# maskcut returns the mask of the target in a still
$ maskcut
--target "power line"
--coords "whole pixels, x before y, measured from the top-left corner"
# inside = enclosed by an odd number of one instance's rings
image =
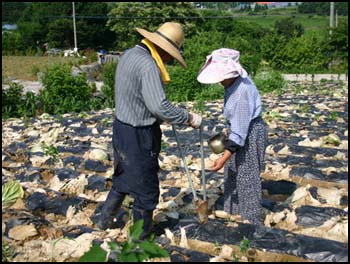
[[[166,17],[168,19],[227,19],[245,17],[257,17],[262,16],[266,17],[267,15],[255,15],[254,16],[248,15],[237,15],[233,16],[205,16],[201,17],[195,16],[191,16],[187,17],[181,16]],[[165,17],[163,16],[146,17],[142,16],[90,16],[81,16],[77,15],[74,17],[83,19],[87,18],[88,20],[89,18],[96,19],[152,19],[159,18],[164,19]],[[41,16],[41,18],[72,18],[72,16]],[[283,14],[275,14],[273,15],[268,15],[269,16],[269,17],[278,16],[286,16]]]

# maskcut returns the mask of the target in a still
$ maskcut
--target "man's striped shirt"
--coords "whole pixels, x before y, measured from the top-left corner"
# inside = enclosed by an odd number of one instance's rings
[[[140,46],[136,45],[135,47],[128,50],[122,55],[117,66],[115,82],[115,103],[116,101],[115,114],[116,118],[124,123],[130,124],[135,127],[152,125],[157,119],[161,124],[162,120],[172,124],[184,124],[188,122],[189,114],[185,109],[177,107],[172,104],[167,100],[162,81],[159,69],[155,61],[151,56],[148,50]]]

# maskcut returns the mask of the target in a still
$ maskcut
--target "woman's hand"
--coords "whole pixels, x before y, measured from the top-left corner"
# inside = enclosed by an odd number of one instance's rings
[[[214,171],[218,171],[219,170],[224,166],[226,161],[222,158],[224,157],[221,157],[216,160],[214,162],[213,166],[210,168]]]
[[[230,157],[232,155],[230,151],[226,150],[225,150],[224,154],[219,158],[215,160],[213,166],[210,168],[214,171],[217,171],[221,169],[225,164],[226,162]]]
[[[224,128],[222,131],[222,132],[227,139],[228,136],[228,128]]]

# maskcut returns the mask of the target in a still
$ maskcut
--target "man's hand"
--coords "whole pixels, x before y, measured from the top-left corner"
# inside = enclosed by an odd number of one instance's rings
[[[192,113],[188,114],[190,115],[189,121],[189,125],[194,128],[199,128],[202,122],[202,116],[198,114],[194,113]]]

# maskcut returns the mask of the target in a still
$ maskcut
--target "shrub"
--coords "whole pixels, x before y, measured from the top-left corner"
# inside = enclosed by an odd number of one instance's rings
[[[195,64],[189,63],[187,69],[180,68],[180,66],[168,67],[171,80],[171,82],[165,87],[168,99],[171,101],[179,102],[188,101],[194,101],[199,93],[200,93],[204,86],[196,80],[197,76],[199,67]]]
[[[2,89],[2,110],[3,118],[9,118],[13,117],[17,118],[22,117],[30,117],[35,115],[37,111],[38,98],[33,92],[28,92],[23,96],[23,86],[19,84],[15,83],[11,83],[9,89],[6,90]]]
[[[101,89],[102,92],[105,98],[104,106],[112,108],[115,106],[114,99],[115,76],[116,66],[117,68],[117,63],[106,63],[108,64],[104,64],[102,72],[102,79],[104,84]]]
[[[88,109],[89,100],[91,95],[91,89],[86,80],[85,75],[72,76],[70,66],[65,64],[63,65],[54,64],[52,67],[48,68],[44,74],[42,82],[45,88],[40,93],[40,99],[42,100],[44,112],[52,114],[60,114],[70,112],[77,112]]]
[[[81,55],[86,57],[88,62],[89,63],[96,62],[98,59],[96,51],[92,50],[94,49],[87,48],[87,49],[81,51]]]
[[[23,86],[19,84],[15,83],[11,83],[9,87],[9,89],[5,90],[6,89],[2,89],[2,114],[4,118],[15,117],[20,117],[20,115],[19,111],[22,100]]]
[[[286,82],[281,74],[277,71],[272,70],[268,70],[266,71],[262,71],[258,72],[254,78],[254,82],[258,89],[260,91],[264,93],[275,92],[279,94],[283,91],[286,85]]]
[[[35,115],[37,112],[36,107],[37,109],[38,103],[38,97],[32,92],[27,92],[21,105],[19,113],[20,116],[28,117],[35,116]]]
[[[114,90],[115,80],[115,73],[117,65],[117,63],[108,63],[103,65],[102,74],[102,78],[104,85],[107,85]],[[113,94],[114,96],[114,91]]]

